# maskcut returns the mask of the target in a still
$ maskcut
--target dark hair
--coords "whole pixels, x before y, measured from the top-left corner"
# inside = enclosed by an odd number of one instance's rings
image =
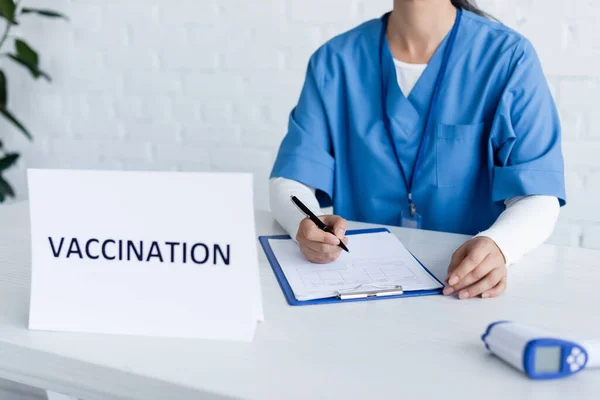
[[[489,14],[481,10],[476,4],[476,0],[451,0],[451,3],[457,8],[470,11],[480,16],[491,19],[496,19]]]

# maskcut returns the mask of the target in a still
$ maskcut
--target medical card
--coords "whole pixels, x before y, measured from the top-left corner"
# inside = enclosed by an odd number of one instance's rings
[[[334,297],[339,293],[367,286],[388,287],[401,286],[405,292],[444,288],[442,284],[425,269],[406,248],[394,234],[385,232],[358,234],[349,236],[350,253],[342,252],[337,260],[328,264],[316,264],[309,262],[301,252],[296,242],[289,239],[270,238],[269,244],[297,300],[301,301]]]

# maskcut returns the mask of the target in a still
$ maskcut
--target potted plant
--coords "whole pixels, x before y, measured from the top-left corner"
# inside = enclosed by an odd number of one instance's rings
[[[25,135],[28,139],[32,140],[31,134],[9,109],[7,93],[7,78],[2,68],[2,62],[14,62],[20,66],[27,69],[34,79],[43,78],[50,82],[50,76],[40,69],[38,53],[22,39],[12,34],[18,25],[19,19],[31,16],[36,16],[67,19],[63,14],[50,10],[24,7],[20,5],[20,0],[0,0],[0,20],[5,23],[0,38],[0,117],[4,118]],[[4,148],[3,143],[0,136],[0,203],[4,202],[7,198],[15,196],[14,190],[8,182],[4,179],[3,174],[6,170],[14,166],[20,155],[16,152],[11,152]]]

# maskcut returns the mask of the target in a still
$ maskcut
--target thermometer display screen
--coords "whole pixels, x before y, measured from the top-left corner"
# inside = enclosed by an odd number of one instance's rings
[[[561,347],[557,346],[552,347],[537,347],[535,351],[535,360],[534,365],[536,373],[555,373],[560,370],[561,362]]]

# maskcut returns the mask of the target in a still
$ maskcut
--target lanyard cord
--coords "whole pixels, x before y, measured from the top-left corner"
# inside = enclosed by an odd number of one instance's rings
[[[435,114],[437,99],[439,95],[439,89],[444,78],[449,58],[453,48],[458,28],[460,24],[462,14],[462,10],[458,7],[455,22],[449,36],[447,45],[444,51],[442,62],[436,80],[432,97],[427,113],[425,125],[420,140],[417,154],[411,176],[409,181],[400,161],[393,135],[391,133],[391,126],[389,116],[387,112],[387,74],[383,73],[388,69],[384,69],[383,60],[385,41],[385,37],[390,13],[384,14],[382,31],[380,41],[380,68],[382,72],[382,82],[381,88],[384,125],[392,144],[407,191],[409,208],[411,217],[415,215],[416,211],[416,206],[413,202],[412,193],[414,179],[421,163],[424,149],[424,143],[427,139],[427,133],[432,122],[433,116]]]

